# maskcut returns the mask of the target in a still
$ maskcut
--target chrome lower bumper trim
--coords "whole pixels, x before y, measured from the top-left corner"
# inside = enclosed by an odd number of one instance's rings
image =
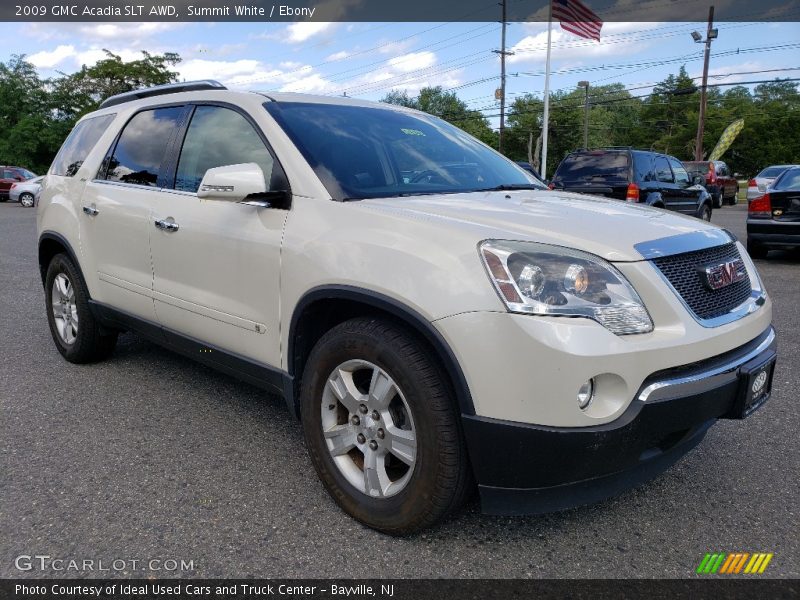
[[[639,393],[637,399],[642,402],[654,402],[665,399],[702,393],[722,386],[736,379],[739,367],[751,360],[770,347],[776,339],[775,330],[770,328],[768,335],[757,347],[743,355],[736,358],[727,363],[720,365],[690,375],[668,378],[650,384]]]

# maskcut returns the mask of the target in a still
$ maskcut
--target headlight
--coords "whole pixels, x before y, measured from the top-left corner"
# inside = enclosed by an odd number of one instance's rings
[[[625,278],[614,266],[598,257],[581,251],[537,243],[494,240],[487,240],[480,244],[479,249],[489,275],[509,311],[520,313],[582,317],[593,319],[617,335],[652,332],[653,323],[639,296]]]

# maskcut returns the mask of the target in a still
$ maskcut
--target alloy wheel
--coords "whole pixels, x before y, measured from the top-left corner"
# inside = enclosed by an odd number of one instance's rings
[[[61,339],[65,344],[70,345],[74,343],[78,333],[78,314],[74,287],[68,276],[64,273],[60,273],[54,278],[51,292],[52,308],[55,324],[56,331]]]
[[[326,381],[321,404],[322,427],[326,445],[339,471],[354,488],[371,497],[378,498],[393,496],[405,488],[413,474],[417,456],[417,437],[411,410],[401,390],[389,374],[378,366],[363,360],[349,360],[335,368]]]

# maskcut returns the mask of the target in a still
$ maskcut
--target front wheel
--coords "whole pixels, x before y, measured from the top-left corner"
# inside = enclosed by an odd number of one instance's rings
[[[468,460],[460,428],[459,415],[446,379],[425,346],[412,334],[392,322],[374,318],[357,318],[338,325],[325,334],[313,349],[304,370],[301,386],[301,406],[304,434],[311,459],[324,486],[341,508],[362,523],[384,532],[397,535],[413,533],[434,524],[459,506],[472,488]]]
[[[34,197],[32,193],[25,193],[21,194],[19,200],[20,204],[24,207],[34,207]]]
[[[712,211],[711,207],[706,203],[702,208],[700,212],[699,218],[710,223],[711,219]]]

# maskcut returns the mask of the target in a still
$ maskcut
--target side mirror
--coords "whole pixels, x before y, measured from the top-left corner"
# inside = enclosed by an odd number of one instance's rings
[[[208,169],[202,180],[197,193],[198,197],[202,199],[242,202],[252,195],[262,195],[267,193],[263,170],[255,163],[242,163],[244,164],[229,165]]]
[[[702,185],[705,181],[705,179],[700,175],[695,175],[692,180],[693,185]]]

